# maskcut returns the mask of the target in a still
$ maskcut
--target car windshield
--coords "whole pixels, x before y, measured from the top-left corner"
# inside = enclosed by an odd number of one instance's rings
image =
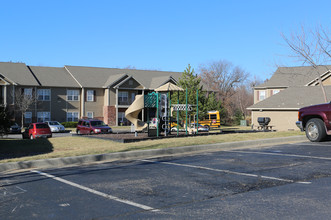
[[[91,121],[91,126],[108,126],[102,121]]]
[[[48,125],[46,124],[36,124],[36,128],[39,129],[48,128]]]
[[[60,125],[59,122],[55,121],[51,121],[50,120],[49,125]]]

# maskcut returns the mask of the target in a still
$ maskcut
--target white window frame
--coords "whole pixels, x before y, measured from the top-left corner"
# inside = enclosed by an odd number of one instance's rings
[[[266,97],[266,91],[264,90],[260,90],[259,93],[259,101],[261,101],[265,99]]]
[[[94,118],[94,112],[87,112],[86,115],[86,117],[90,119]]]
[[[38,89],[37,92],[37,97],[38,101],[51,101],[51,90],[49,89]]]
[[[37,122],[51,121],[50,120],[50,112],[37,112]]]
[[[122,102],[123,103],[127,102],[128,104],[128,92],[126,91],[120,91],[118,94],[118,102],[121,103]]]
[[[79,90],[67,90],[67,101],[79,101]]]
[[[25,112],[24,115],[24,122],[27,123],[32,123],[32,112]]]
[[[86,97],[87,95],[87,99],[86,100],[90,102],[93,102],[94,100],[94,90],[87,90]]]
[[[125,112],[118,112],[118,120],[119,126],[123,121],[124,123],[126,118],[125,117]]]
[[[67,112],[67,122],[73,122],[78,121],[79,117],[79,112]]]
[[[275,89],[274,91],[273,89],[273,95],[274,95],[280,92],[280,90],[279,89]]]

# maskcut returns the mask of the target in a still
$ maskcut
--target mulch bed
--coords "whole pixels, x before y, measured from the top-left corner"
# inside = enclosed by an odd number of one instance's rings
[[[140,133],[142,132],[137,133],[137,136],[135,136],[135,133],[129,132],[120,132],[116,133],[116,132],[109,134],[105,134],[85,135],[80,135],[85,137],[103,139],[110,140],[122,143],[139,142],[137,141],[153,140],[169,138],[184,137],[203,136],[212,135],[216,135],[234,133],[247,133],[256,132],[258,131],[237,130],[235,131],[223,131],[211,133],[209,132],[200,132],[197,134],[187,134],[184,132],[179,132],[179,134],[177,137],[177,132],[172,132],[166,136],[163,135],[165,134],[160,132],[159,137],[155,136],[150,136],[149,138],[148,133]]]

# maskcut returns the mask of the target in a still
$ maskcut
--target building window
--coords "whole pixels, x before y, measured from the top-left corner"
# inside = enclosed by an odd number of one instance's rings
[[[87,118],[92,119],[94,116],[94,112],[87,112]]]
[[[37,112],[37,122],[51,121],[50,120],[50,112]]]
[[[32,97],[32,88],[24,88],[23,92],[24,90],[24,95],[27,96]]]
[[[129,122],[125,117],[125,112],[118,112],[118,122],[120,126],[128,125],[130,124]]]
[[[259,90],[259,101],[261,101],[265,99],[266,98],[265,95],[265,91],[261,90],[260,92]]]
[[[74,121],[78,121],[79,116],[78,113],[79,112],[67,112],[67,121],[70,122]]]
[[[25,112],[24,115],[24,122],[27,123],[32,123],[32,112]]]
[[[87,90],[87,101],[89,101],[93,102],[94,100],[94,90]]]
[[[78,101],[79,99],[79,90],[67,90],[67,101]]]
[[[279,93],[281,91],[279,90],[273,90],[273,95]]]
[[[129,85],[132,86],[133,86],[133,80],[131,78],[129,81]]]
[[[128,104],[128,92],[119,92],[118,95],[118,99],[119,105]]]
[[[135,93],[131,93],[131,104],[134,102],[136,94]]]
[[[37,90],[38,100],[41,101],[50,101],[50,96],[51,92],[50,89],[39,89]]]

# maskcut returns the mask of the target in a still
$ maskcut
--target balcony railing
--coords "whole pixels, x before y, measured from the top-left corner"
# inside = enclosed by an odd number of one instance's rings
[[[125,101],[121,100],[118,100],[118,105],[127,105],[128,106],[132,104],[133,102],[134,101],[130,99]]]

